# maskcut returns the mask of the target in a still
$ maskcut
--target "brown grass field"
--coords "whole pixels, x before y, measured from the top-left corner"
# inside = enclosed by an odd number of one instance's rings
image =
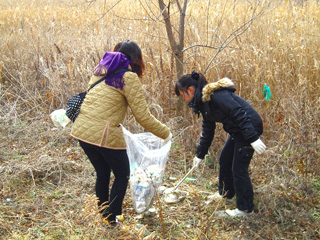
[[[255,18],[248,30],[235,39],[214,58],[206,73],[207,79],[212,82],[226,76],[235,82],[237,89],[236,93],[248,100],[262,116],[265,128],[262,138],[268,148],[264,154],[254,156],[250,169],[255,195],[255,215],[242,219],[219,218],[214,215],[215,211],[235,206],[219,202],[205,203],[208,196],[217,190],[219,154],[227,136],[219,125],[205,164],[192,174],[196,181],[182,184],[180,188],[189,192],[188,197],[178,204],[167,205],[160,196],[153,201],[158,213],[151,216],[137,214],[134,210],[129,190],[124,201],[124,223],[127,227],[126,231],[115,232],[104,229],[100,225],[94,198],[95,171],[76,141],[69,136],[71,126],[55,129],[49,115],[53,111],[64,107],[69,97],[85,88],[92,70],[107,50],[111,50],[117,42],[130,39],[138,43],[142,50],[147,69],[142,79],[150,108],[154,115],[170,126],[174,137],[163,181],[166,186],[173,186],[177,183],[172,178],[181,179],[191,166],[195,148],[201,132],[201,119],[195,118],[188,109],[180,117],[176,113],[176,97],[173,90],[176,79],[175,63],[157,1],[149,0],[70,1],[0,0],[0,202],[0,239],[24,239],[305,239],[320,239],[320,69],[320,3],[316,1],[261,1],[257,11],[260,15]],[[254,1],[217,0],[211,1],[189,0],[187,9],[185,32],[184,72],[188,73],[194,69],[203,72],[225,39],[250,18],[255,5]],[[177,31],[179,16],[176,1],[171,2],[172,23]],[[143,131],[130,115],[123,124],[134,132]],[[266,101],[263,95],[264,84],[271,88],[272,100]]]

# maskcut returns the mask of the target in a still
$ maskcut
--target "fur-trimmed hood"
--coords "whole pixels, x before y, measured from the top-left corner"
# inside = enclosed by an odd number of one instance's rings
[[[207,102],[211,100],[210,99],[211,96],[214,92],[215,91],[222,88],[226,88],[233,87],[234,89],[234,83],[228,78],[226,77],[216,82],[207,84],[203,89],[202,92],[202,100],[203,102]]]

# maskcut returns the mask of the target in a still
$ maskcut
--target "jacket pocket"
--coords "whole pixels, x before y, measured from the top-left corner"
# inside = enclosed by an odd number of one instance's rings
[[[250,146],[242,146],[244,147],[240,147],[238,153],[239,155],[238,156],[245,162],[250,162],[253,156],[254,152],[253,148]]]
[[[109,134],[110,126],[110,122],[108,121],[107,120],[105,126],[101,135],[100,143],[99,144],[101,147],[106,146],[107,146]]]

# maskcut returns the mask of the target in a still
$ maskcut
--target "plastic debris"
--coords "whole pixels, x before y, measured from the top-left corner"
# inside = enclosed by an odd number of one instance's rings
[[[50,117],[53,123],[56,128],[61,127],[65,128],[70,122],[70,120],[66,115],[66,110],[64,109],[60,109],[53,111],[50,115]]]
[[[269,101],[271,98],[271,92],[270,88],[266,85],[265,84],[263,90],[263,94],[264,96],[266,101]]]
[[[175,190],[173,191],[169,191],[165,194],[164,195],[164,200],[167,204],[168,203],[172,204],[177,203],[181,201],[187,197],[189,193],[186,191]]]
[[[147,133],[132,134],[122,126],[127,146],[127,152],[130,163],[130,180],[129,180],[132,199],[135,209],[139,214],[148,210],[155,194],[155,189],[157,189],[161,186],[165,168],[171,145],[171,140],[164,144],[164,141],[151,133],[145,132]]]
[[[196,178],[188,178],[190,177],[187,178],[183,181],[188,182],[195,182],[196,180]]]

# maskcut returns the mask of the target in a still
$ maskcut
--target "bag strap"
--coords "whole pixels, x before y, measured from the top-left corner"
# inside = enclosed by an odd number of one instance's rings
[[[115,75],[121,72],[124,72],[131,71],[130,69],[126,68],[121,68],[119,69],[118,69],[106,75],[97,81],[93,84],[91,86],[87,91],[87,92],[95,86],[104,80],[108,77]]]

